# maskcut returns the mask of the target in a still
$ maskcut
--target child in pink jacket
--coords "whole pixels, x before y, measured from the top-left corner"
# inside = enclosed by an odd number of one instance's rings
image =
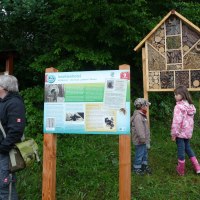
[[[188,91],[186,87],[184,86],[178,86],[174,91],[176,103],[176,105],[174,109],[173,120],[171,128],[171,133],[172,141],[176,141],[178,153],[178,164],[176,168],[177,173],[182,176],[185,174],[185,153],[187,154],[192,164],[194,169],[197,174],[200,174],[200,166],[193,151],[190,146],[190,140],[192,136],[194,124],[194,115],[196,112],[196,110],[192,102],[192,100]]]

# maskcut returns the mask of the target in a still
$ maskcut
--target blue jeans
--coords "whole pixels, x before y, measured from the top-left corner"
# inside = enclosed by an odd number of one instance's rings
[[[0,200],[8,200],[9,196],[9,186],[12,186],[11,193],[11,200],[18,200],[18,198],[15,185],[16,179],[15,175],[9,173],[9,155],[7,154],[0,154]],[[11,185],[9,184],[12,183]]]
[[[136,169],[141,168],[141,167],[143,164],[146,165],[148,164],[148,153],[147,149],[146,144],[142,144],[138,145],[135,145],[135,156],[134,163],[133,167]]]
[[[190,146],[189,139],[180,138],[176,138],[176,142],[178,151],[178,159],[181,160],[185,160],[185,153],[187,154],[190,159],[192,157],[196,155],[194,153]]]

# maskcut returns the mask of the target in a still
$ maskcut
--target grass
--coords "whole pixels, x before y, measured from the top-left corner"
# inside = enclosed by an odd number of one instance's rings
[[[149,176],[140,177],[133,174],[132,177],[132,199],[135,200],[194,200],[199,199],[199,192],[198,190],[200,182],[200,177],[195,174],[189,161],[186,157],[186,175],[183,177],[178,176],[175,170],[177,162],[177,157],[176,144],[171,141],[169,134],[170,127],[169,127],[164,124],[162,126],[159,124],[152,124],[152,146],[149,152],[149,160],[153,171],[153,175]],[[194,135],[191,141],[191,145],[197,156],[200,158],[200,146],[198,134],[199,130],[195,130]]]
[[[57,173],[56,194],[57,200],[118,200],[118,136],[100,135],[58,135],[57,150]],[[170,126],[162,123],[151,122],[151,129],[152,137],[151,148],[149,152],[149,160],[153,173],[151,176],[137,176],[132,173],[132,200],[194,200],[199,199],[199,194],[200,176],[195,175],[188,159],[186,159],[186,174],[183,178],[177,175],[175,169],[177,161],[176,152],[176,145],[170,139]],[[41,199],[42,189],[42,166],[36,164],[31,168],[18,173],[18,182],[17,187],[20,199],[21,200],[37,200]],[[199,130],[196,126],[191,144],[198,158],[200,159],[200,139],[198,135]],[[40,150],[42,156],[42,138],[41,136]],[[132,160],[134,156],[134,147],[132,147]]]

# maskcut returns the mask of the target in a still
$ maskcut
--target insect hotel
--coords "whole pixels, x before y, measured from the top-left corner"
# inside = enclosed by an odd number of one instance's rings
[[[148,92],[155,91],[159,92],[164,91],[173,91],[176,86],[182,85],[186,86],[189,91],[200,91],[200,28],[196,26],[176,11],[173,10],[168,13],[150,33],[136,46],[134,50],[137,51],[143,46],[142,51],[143,76],[144,94],[144,98],[148,98]]]

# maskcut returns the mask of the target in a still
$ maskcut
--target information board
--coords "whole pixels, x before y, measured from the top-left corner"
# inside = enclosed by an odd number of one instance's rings
[[[43,129],[44,133],[83,134],[130,134],[130,70],[107,70],[105,71],[58,72],[52,73],[45,73],[45,91],[44,114],[44,127]]]

